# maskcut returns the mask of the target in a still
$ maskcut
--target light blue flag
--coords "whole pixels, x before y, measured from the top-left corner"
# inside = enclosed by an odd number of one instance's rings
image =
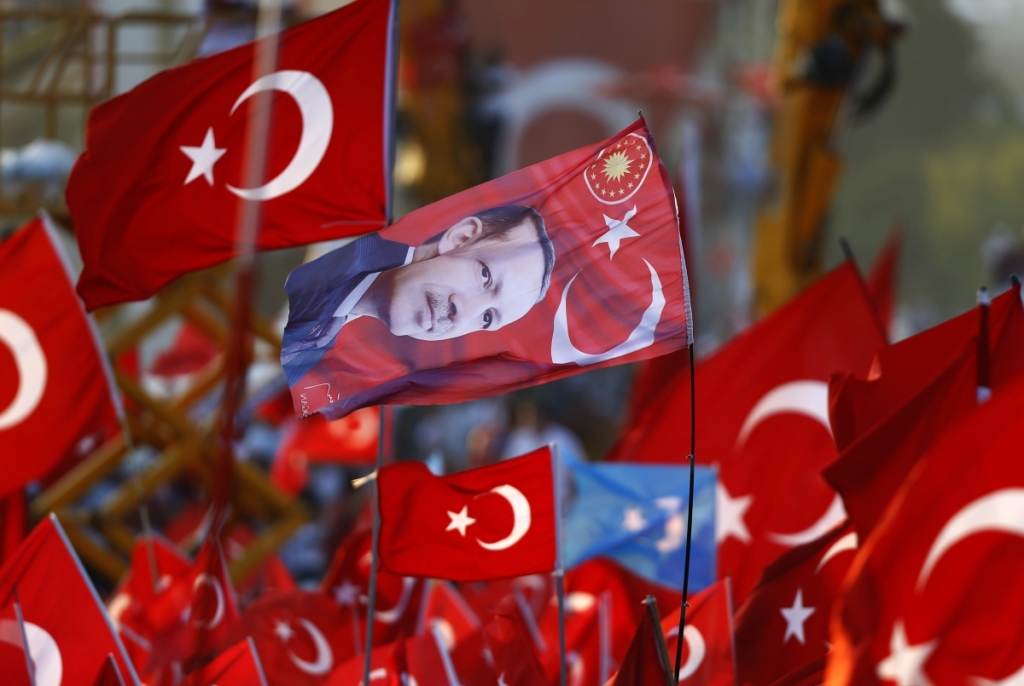
[[[640,576],[663,585],[675,587],[682,585],[684,563],[689,467],[640,464],[589,464],[564,460],[566,493],[564,537],[565,567],[570,568],[592,558],[600,556],[612,559]],[[697,591],[713,583],[716,577],[715,510],[716,469],[697,466],[695,480],[689,590]]]

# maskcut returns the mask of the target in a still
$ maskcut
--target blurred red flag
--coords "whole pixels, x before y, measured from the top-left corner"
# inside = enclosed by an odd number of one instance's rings
[[[119,671],[115,660],[112,654],[108,654],[107,658],[96,677],[93,686],[125,686],[125,682]]]
[[[588,369],[651,358],[685,347],[692,339],[687,282],[672,186],[642,119],[611,138],[512,173],[410,213],[384,231],[361,238],[293,271],[288,277],[289,321],[284,334],[282,360],[298,415],[319,412],[335,419],[361,407],[384,403],[425,404],[461,402],[550,381]]]
[[[189,675],[186,682],[187,686],[268,686],[254,643],[250,637],[221,652],[212,662]]]
[[[481,620],[473,611],[459,592],[451,583],[443,580],[431,580],[424,601],[418,622],[419,633],[430,630],[436,624],[444,641],[446,649],[450,651],[460,642],[482,628]]]
[[[389,0],[361,0],[281,33],[275,72],[253,82],[253,59],[264,44],[251,43],[159,73],[126,93],[95,107],[90,115],[85,150],[72,171],[66,194],[85,266],[77,288],[89,308],[148,297],[171,280],[187,272],[210,267],[234,256],[240,198],[261,202],[261,227],[256,244],[259,249],[276,249],[365,232],[385,226],[390,174],[387,163],[393,114],[390,43],[395,10]],[[268,142],[267,183],[254,188],[245,187],[246,143],[252,95],[272,91],[272,127]]]
[[[874,683],[927,684],[1010,683],[1024,674],[1024,644],[1014,638],[1024,634],[1024,586],[1019,582],[1024,555],[1024,465],[1019,458],[1024,437],[1021,409],[1024,404],[1024,378],[1018,378],[993,394],[992,398],[950,429],[925,454],[855,558],[833,615],[833,650],[827,662],[827,683],[836,685]]]
[[[814,541],[788,551],[766,569],[759,583],[735,613],[735,643],[739,683],[770,684],[826,654],[829,648],[829,623],[832,607],[857,548],[858,537],[851,524],[845,522]]]
[[[757,582],[762,570],[785,550],[813,540],[844,518],[842,500],[820,475],[821,468],[837,456],[829,425],[828,380],[833,372],[867,371],[874,353],[886,342],[855,266],[846,262],[781,308],[740,335],[697,365],[698,463],[719,466],[716,532],[719,578],[731,577],[735,599],[740,603]],[[688,369],[684,369],[625,431],[609,459],[660,462],[682,462],[689,449],[690,383]]]
[[[653,618],[656,613],[656,603],[653,599],[649,602],[655,607],[654,612],[646,612],[635,633],[617,674],[612,682],[613,686],[649,686],[671,683],[672,666],[665,645],[660,623]]]
[[[48,474],[65,460],[79,458],[119,430],[119,400],[99,337],[73,290],[71,276],[54,230],[45,217],[37,218],[0,243],[0,454],[9,456],[0,475],[0,495],[8,493]]]
[[[11,559],[0,570],[0,634],[17,637],[14,641],[0,640],[0,665],[4,665],[4,683],[13,686],[31,686],[27,669],[18,668],[25,665],[25,657],[20,639],[21,631],[15,612],[15,594],[20,608],[30,655],[34,663],[35,684],[59,684],[63,686],[91,686],[112,653],[120,672],[137,684],[137,678],[105,610],[55,517],[51,515],[36,526]]]
[[[326,683],[329,673],[354,655],[352,625],[347,612],[340,609],[320,592],[300,591],[283,592],[271,591],[263,595],[248,606],[242,616],[243,634],[252,637],[269,683],[282,686],[319,686]]]
[[[735,662],[733,652],[732,616],[729,597],[728,580],[721,580],[687,599],[690,605],[687,611],[679,684],[683,686],[731,686],[738,683],[734,671]],[[679,607],[673,612],[665,615],[661,624],[666,640],[669,656],[674,665],[679,629]]]
[[[485,628],[484,636],[494,660],[494,670],[497,675],[498,683],[507,686],[546,686],[548,682],[531,646],[519,629],[515,620],[508,616],[499,614],[494,616]]]
[[[308,467],[309,463],[373,464],[377,457],[380,410],[379,405],[360,409],[340,419],[329,422],[322,416],[316,414],[300,421],[290,418],[287,422],[271,468],[271,479],[287,492],[296,495],[304,488],[308,480]]]
[[[903,237],[902,230],[898,225],[892,231],[876,259],[866,280],[866,284],[880,321],[885,330],[891,333],[895,322],[895,314],[898,292],[900,259],[903,247]]]
[[[551,451],[546,447],[525,456],[444,477],[436,477],[420,462],[401,462],[383,467],[377,479],[380,497],[380,569],[396,574],[470,581],[526,575],[554,570],[556,561],[555,513]]]

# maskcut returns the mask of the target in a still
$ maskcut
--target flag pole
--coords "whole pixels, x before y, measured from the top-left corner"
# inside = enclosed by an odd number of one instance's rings
[[[369,580],[366,633],[362,684],[370,684],[371,659],[377,591],[379,538],[381,522],[380,517],[378,479],[373,479],[371,501],[373,516],[371,547],[371,560]],[[379,414],[378,445],[376,468],[375,474],[379,474],[384,462],[384,456],[386,425],[386,406],[381,405]]]
[[[977,389],[976,394],[977,404],[980,405],[987,401],[992,395],[990,375],[989,330],[989,315],[991,302],[987,288],[983,286],[978,290],[977,299],[979,314],[979,329],[977,341]]]
[[[611,615],[610,592],[606,590],[601,595],[598,607],[599,646],[600,652],[599,675],[599,683],[603,685],[608,682],[611,676]]]
[[[690,380],[690,399],[691,403],[690,422],[691,436],[690,451],[687,457],[689,464],[689,477],[683,583],[679,623],[679,627],[674,670],[675,678],[672,683],[678,683],[681,667],[683,639],[686,617],[691,550],[695,472],[696,420],[696,408],[694,346],[692,342],[688,345]]]
[[[30,653],[30,646],[27,637],[24,620],[21,608],[20,600],[18,596],[16,583],[13,587],[14,607],[17,621],[21,637],[28,675],[32,686],[37,686],[35,672],[33,662]]]
[[[552,460],[555,507],[556,551],[556,569],[554,573],[556,587],[559,635],[559,669],[561,686],[567,686],[566,641],[564,601],[565,597],[562,528],[562,498],[563,494],[560,455],[557,444],[553,442],[549,444]]]

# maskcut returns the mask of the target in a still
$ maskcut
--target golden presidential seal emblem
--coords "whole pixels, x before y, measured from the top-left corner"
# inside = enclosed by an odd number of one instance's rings
[[[584,178],[590,192],[597,200],[605,204],[614,205],[627,201],[640,189],[652,166],[653,152],[646,138],[635,133],[631,133],[601,151],[596,159],[585,171]]]

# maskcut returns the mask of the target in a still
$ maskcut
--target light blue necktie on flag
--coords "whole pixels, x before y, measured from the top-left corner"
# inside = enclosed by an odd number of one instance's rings
[[[663,585],[677,587],[682,585],[684,564],[689,467],[627,463],[607,464],[591,464],[565,460],[566,496],[564,539],[565,566],[569,568],[598,556],[612,559],[640,576]],[[715,506],[716,470],[708,467],[696,467],[689,589],[695,592],[713,583],[716,577]]]

